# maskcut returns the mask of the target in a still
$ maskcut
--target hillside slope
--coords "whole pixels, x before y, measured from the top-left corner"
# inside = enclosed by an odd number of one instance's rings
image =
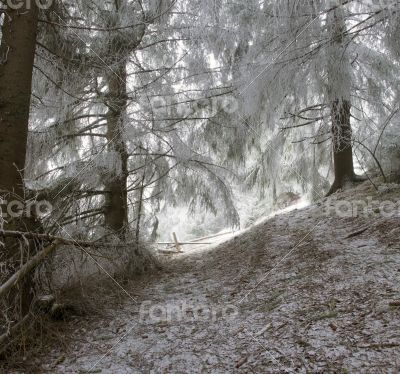
[[[378,194],[366,183],[354,190],[325,199],[313,206],[274,217],[214,248],[174,258],[166,263],[166,271],[152,281],[144,280],[129,290],[137,302],[127,299],[121,308],[107,305],[108,316],[101,319],[94,317],[71,324],[70,333],[74,342],[66,348],[54,348],[50,354],[40,359],[40,372],[71,373],[94,372],[101,373],[290,373],[396,373],[400,371],[400,283],[399,204],[395,205],[396,212],[386,219],[375,206],[370,214],[360,214],[356,217],[343,217],[337,211],[343,200],[373,198],[375,202],[386,200],[396,201],[400,196],[400,187],[395,185],[383,188]]]

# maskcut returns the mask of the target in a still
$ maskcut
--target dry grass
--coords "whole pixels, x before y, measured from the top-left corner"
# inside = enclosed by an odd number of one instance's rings
[[[71,328],[77,324],[86,323],[90,320],[107,318],[107,306],[116,309],[120,308],[127,299],[127,288],[130,295],[135,294],[135,289],[140,290],[140,284],[152,281],[159,276],[161,265],[157,258],[149,251],[144,250],[140,259],[133,257],[122,267],[110,276],[100,270],[87,276],[83,274],[75,273],[74,282],[69,281],[64,284],[53,287],[49,291],[47,275],[48,269],[42,268],[39,278],[43,287],[39,287],[39,294],[51,293],[55,298],[53,310],[39,310],[37,306],[33,307],[27,324],[8,340],[0,357],[0,372],[14,372],[39,373],[39,356],[51,350],[55,346],[66,348],[76,339],[71,332]]]

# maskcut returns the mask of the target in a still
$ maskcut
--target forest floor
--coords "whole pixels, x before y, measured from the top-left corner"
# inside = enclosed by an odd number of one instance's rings
[[[128,291],[136,301],[129,298],[117,305],[104,303],[104,313],[101,317],[95,315],[66,322],[65,337],[68,344],[59,345],[42,357],[37,357],[37,372],[50,373],[300,373],[400,373],[400,205],[400,185],[383,186],[378,193],[366,182],[356,189],[325,198],[315,205],[275,216],[217,246],[203,247],[164,259],[164,270],[156,276],[137,281]],[[362,214],[352,217],[340,217],[334,209],[344,201],[365,199],[369,196],[378,201],[390,200],[396,202],[397,214],[384,218],[375,206],[373,214]],[[99,294],[97,303],[103,303]]]

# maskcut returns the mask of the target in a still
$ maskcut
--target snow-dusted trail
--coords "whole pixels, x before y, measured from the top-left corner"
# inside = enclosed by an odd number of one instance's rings
[[[55,348],[51,354],[43,358],[41,372],[62,373],[287,373],[400,373],[400,309],[392,302],[400,299],[399,218],[372,217],[344,218],[323,214],[321,205],[311,207],[277,216],[214,248],[199,250],[173,259],[167,263],[165,272],[152,281],[144,281],[129,290],[138,302],[127,299],[123,306],[117,309],[107,305],[109,318],[86,320],[70,327],[74,342],[67,349]],[[345,238],[364,227],[369,228],[364,232]],[[334,198],[323,203],[325,207],[334,203]]]

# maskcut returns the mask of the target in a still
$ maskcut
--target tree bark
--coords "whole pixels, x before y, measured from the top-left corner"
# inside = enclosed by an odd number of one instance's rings
[[[354,181],[355,177],[352,152],[352,134],[350,117],[351,105],[350,99],[351,89],[351,77],[350,72],[351,66],[347,56],[345,39],[346,27],[343,9],[339,7],[334,10],[328,23],[331,29],[331,41],[330,52],[328,56],[328,93],[330,104],[331,128],[333,147],[334,181],[327,195],[329,195],[344,187],[346,183]]]
[[[25,166],[31,93],[32,89],[32,79],[38,20],[38,9],[35,2],[31,3],[29,9],[27,9],[28,2],[23,2],[22,7],[18,10],[8,7],[4,16],[0,49],[0,195],[5,202],[16,200],[24,201],[24,170]],[[9,294],[7,299],[8,309],[11,318],[27,315],[33,297],[31,281],[25,281],[18,291],[14,291]],[[6,239],[4,248],[7,270],[6,278],[16,270],[21,259],[27,260],[34,250],[33,245],[21,256],[19,244],[15,239]],[[3,229],[31,229],[32,225],[35,226],[35,220],[21,218],[8,219],[4,224]]]
[[[105,205],[105,224],[107,228],[117,233],[123,237],[128,223],[127,181],[128,175],[128,156],[124,136],[123,126],[127,103],[126,92],[126,70],[125,61],[119,64],[118,69],[113,69],[113,73],[110,73],[108,80],[109,94],[108,105],[109,109],[107,121],[107,140],[109,143],[109,151],[113,153],[113,157],[116,157],[120,166],[120,170],[111,174],[108,182],[105,187],[107,191]]]
[[[0,189],[4,192],[12,193],[20,197],[23,197],[23,177],[25,164],[29,114],[32,85],[32,78],[38,18],[38,9],[33,1],[29,10],[25,9],[25,4],[20,10],[7,9],[4,20],[0,50]]]
[[[327,195],[331,194],[344,187],[346,183],[350,182],[355,180],[355,176],[354,169],[352,151],[352,133],[350,119],[350,112],[351,104],[346,100],[336,100],[331,105],[332,134],[333,148],[334,180],[334,181]]]
[[[146,174],[144,169],[141,181],[141,185],[139,190],[138,209],[137,215],[136,232],[135,236],[136,240],[135,254],[139,255],[140,234],[140,228],[142,212],[143,202],[143,198],[145,179]]]
[[[144,35],[146,28],[144,24],[137,31],[130,44],[119,39],[117,34],[110,35],[109,50],[109,56],[113,57],[114,63],[110,64],[111,68],[106,79],[108,84],[108,94],[107,105],[109,109],[107,123],[107,139],[109,143],[109,151],[115,155],[120,163],[121,169],[116,173],[111,175],[109,180],[106,184],[105,188],[108,192],[105,200],[105,226],[109,229],[117,233],[124,239],[128,224],[128,201],[127,182],[129,174],[128,171],[128,161],[129,157],[127,151],[124,136],[124,123],[126,115],[127,99],[127,78],[126,65],[128,56],[140,43]],[[114,0],[114,12],[124,12],[124,2],[120,0]],[[111,17],[109,21],[109,27],[116,27],[116,19]]]

